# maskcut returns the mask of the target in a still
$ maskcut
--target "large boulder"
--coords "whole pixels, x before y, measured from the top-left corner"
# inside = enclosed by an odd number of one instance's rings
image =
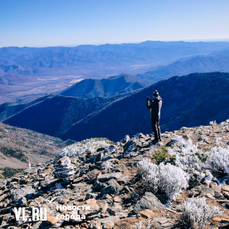
[[[138,201],[134,207],[133,212],[137,214],[138,213],[143,210],[147,209],[154,210],[160,209],[164,209],[165,207],[160,201],[154,194],[150,192],[146,192],[142,198]]]
[[[26,198],[27,200],[35,193],[35,189],[34,189],[30,186],[25,186],[27,187],[23,187],[11,190],[11,197],[13,202],[22,206],[24,206],[26,202]]]

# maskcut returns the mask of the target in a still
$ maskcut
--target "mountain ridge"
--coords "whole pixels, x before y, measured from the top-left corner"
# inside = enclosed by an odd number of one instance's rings
[[[152,64],[152,62],[160,62],[166,60],[166,62],[171,62],[183,57],[190,55],[204,54],[207,52],[212,52],[224,48],[229,47],[228,42],[201,42],[197,43],[185,42],[156,42],[151,41],[137,44],[132,44],[110,45],[111,44],[97,46],[89,45],[91,46],[63,47],[31,48],[19,48],[17,47],[1,48],[0,53],[1,58],[13,61],[15,65],[11,65],[11,71],[9,66],[3,65],[1,69],[8,68],[8,75],[13,69],[13,73],[28,75],[33,75],[38,74],[43,75],[45,74],[44,69],[48,70],[46,75],[51,73],[49,69],[56,68],[55,75],[62,74],[59,68],[68,67],[75,67],[70,71],[75,72],[74,68],[83,67],[85,63],[88,69],[88,64],[95,64],[98,66],[114,66],[123,65],[124,63],[129,65],[138,64]]]
[[[192,73],[200,73],[217,71],[224,72],[229,72],[229,50],[222,50],[224,51],[214,52],[212,54],[206,55],[200,55],[192,57],[180,59],[171,64],[164,66],[159,67],[152,71],[149,71],[145,73],[141,74],[137,74],[137,76],[143,79],[148,80],[152,82],[156,82],[163,79],[169,78],[173,76],[179,76],[186,75]]]
[[[75,84],[61,92],[60,91],[60,95],[67,96],[71,96],[84,98],[103,97],[109,97],[121,94],[124,94],[144,87],[150,84],[142,80],[137,77],[126,74],[121,74],[117,76],[113,76],[105,79],[85,79]]]
[[[113,45],[109,44],[96,46],[90,45],[70,47],[22,48],[16,47],[0,48],[0,103],[21,101],[28,102],[51,93],[56,93],[72,85],[79,80],[91,78],[96,79],[106,78],[123,73],[133,75],[137,75],[154,82],[177,75],[183,75],[198,71],[200,72],[207,71],[228,71],[228,61],[224,61],[229,46],[229,42],[171,42],[147,41],[142,43]],[[183,66],[171,66],[175,61],[182,60],[199,55],[207,55],[211,54],[213,59],[216,52],[222,52],[219,55],[220,60],[216,63],[211,62],[212,68],[208,63],[208,68],[199,63],[199,68],[192,67],[192,65]],[[132,88],[128,88],[126,92],[140,87],[137,83]],[[154,70],[153,74],[148,72]],[[219,65],[223,65],[222,69]],[[160,68],[158,66],[165,66]],[[166,65],[169,65],[167,69]]]
[[[228,83],[229,73],[212,72],[214,73],[197,73],[179,77],[175,76],[167,80],[163,80],[157,83],[142,89],[126,94],[108,98],[103,98],[83,99],[71,97],[57,96],[40,103],[39,106],[24,110],[24,111],[5,120],[4,122],[21,127],[28,128],[51,135],[60,137],[65,140],[69,139],[80,140],[93,137],[106,137],[115,141],[120,140],[123,136],[127,134],[131,135],[137,132],[148,133],[152,132],[150,121],[149,112],[146,108],[146,98],[152,94],[154,90],[158,90],[163,99],[161,125],[162,131],[173,130],[178,129],[182,126],[193,126],[207,123],[212,120],[219,122],[223,119],[227,119],[229,115],[229,111],[227,106],[229,97],[227,88],[229,87]]]

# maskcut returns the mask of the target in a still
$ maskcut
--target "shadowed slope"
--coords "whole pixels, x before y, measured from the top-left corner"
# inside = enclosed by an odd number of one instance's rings
[[[219,122],[229,118],[229,94],[228,90],[229,86],[229,74],[216,72],[217,73],[191,74],[187,76],[179,77],[173,77],[167,80],[161,81],[128,96],[127,97],[115,102],[96,115],[90,117],[88,116],[75,124],[63,137],[63,139],[72,138],[78,140],[93,137],[106,137],[112,140],[119,140],[127,134],[132,135],[139,132],[148,133],[152,132],[150,123],[149,110],[146,109],[146,97],[151,96],[154,90],[158,90],[163,100],[161,123],[162,131],[178,129],[183,126],[189,126],[206,125],[212,120]]]

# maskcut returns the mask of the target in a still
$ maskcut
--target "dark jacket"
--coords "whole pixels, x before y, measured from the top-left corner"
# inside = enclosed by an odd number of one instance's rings
[[[159,96],[153,100],[149,99],[147,99],[147,108],[150,109],[151,117],[151,121],[160,121],[161,111],[162,104],[162,100],[160,96]]]

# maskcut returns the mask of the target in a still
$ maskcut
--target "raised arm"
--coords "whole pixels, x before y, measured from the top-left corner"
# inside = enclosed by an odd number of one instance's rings
[[[150,109],[151,107],[151,103],[152,101],[148,96],[146,102],[147,109]]]

